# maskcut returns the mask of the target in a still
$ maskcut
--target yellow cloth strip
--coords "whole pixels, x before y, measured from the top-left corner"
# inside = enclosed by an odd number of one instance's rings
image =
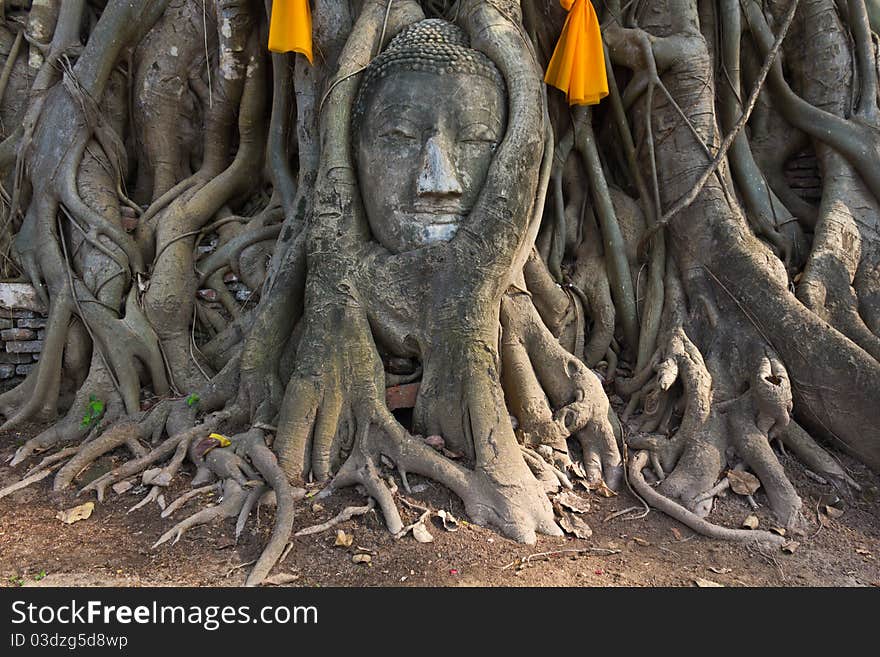
[[[546,72],[545,82],[564,91],[570,105],[579,104],[595,105],[608,94],[608,87],[602,40],[597,16],[590,0],[560,0],[560,4],[569,12],[560,37]]]
[[[309,0],[273,0],[271,13],[268,46],[269,50],[277,53],[298,52],[306,56],[309,62],[313,61],[312,46],[312,24]]]

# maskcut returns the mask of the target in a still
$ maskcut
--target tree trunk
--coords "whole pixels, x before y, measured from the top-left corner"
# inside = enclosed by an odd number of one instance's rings
[[[315,59],[266,52],[271,1],[112,0],[102,9],[83,1],[18,3],[7,11],[0,37],[0,87],[3,275],[32,282],[50,310],[40,363],[20,385],[0,396],[5,429],[32,420],[53,422],[16,452],[13,466],[58,447],[35,471],[69,458],[56,476],[55,489],[67,487],[74,473],[113,449],[128,449],[132,459],[85,487],[102,497],[108,485],[140,473],[154,501],[188,458],[196,468],[195,488],[216,478],[225,500],[171,527],[157,545],[213,518],[238,517],[237,532],[269,489],[277,504],[275,531],[247,581],[259,585],[289,542],[296,502],[315,484],[326,494],[357,483],[376,501],[392,534],[410,531],[394,499],[410,473],[434,479],[462,498],[470,518],[525,543],[561,533],[552,497],[575,482],[608,495],[626,482],[651,504],[701,532],[719,537],[780,543],[778,535],[720,528],[705,521],[730,470],[753,472],[780,524],[799,529],[802,503],[776,453],[777,443],[840,489],[856,485],[827,449],[843,449],[880,472],[880,124],[874,2],[830,0],[599,2],[611,93],[597,108],[568,107],[562,94],[541,81],[566,13],[551,0],[313,2]],[[818,206],[787,184],[785,164],[806,147],[822,174]],[[414,194],[416,211],[386,204]],[[246,297],[231,293],[229,280],[247,286]],[[610,391],[623,398],[625,408],[611,408]]]

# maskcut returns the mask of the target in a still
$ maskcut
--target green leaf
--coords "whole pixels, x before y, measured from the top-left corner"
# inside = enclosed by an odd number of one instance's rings
[[[47,576],[47,572],[45,570],[41,570],[38,574],[34,576],[34,580],[36,581],[40,581],[41,580]]]
[[[104,402],[96,398],[94,394],[89,396],[88,411],[83,417],[81,426],[88,427],[99,419],[102,415],[105,407]]]
[[[190,408],[197,404],[200,400],[199,394],[193,393],[186,398],[186,403]]]

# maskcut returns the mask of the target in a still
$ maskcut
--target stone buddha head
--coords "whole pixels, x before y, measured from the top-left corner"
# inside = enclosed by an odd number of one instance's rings
[[[469,47],[467,35],[454,24],[438,19],[429,19],[413,24],[396,36],[379,56],[373,60],[363,74],[353,114],[354,153],[358,179],[366,215],[374,238],[392,253],[401,253],[451,239],[472,210],[484,183],[494,153],[506,130],[507,98],[504,80],[494,64],[484,54]]]

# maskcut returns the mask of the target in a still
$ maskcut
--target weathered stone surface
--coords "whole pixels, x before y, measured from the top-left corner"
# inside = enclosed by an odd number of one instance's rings
[[[13,320],[11,319],[2,318],[1,320],[0,318],[0,329],[5,329],[12,328],[13,326]],[[25,321],[29,321],[27,320],[22,320]]]
[[[35,362],[30,364],[17,365],[15,369],[16,374],[23,376],[29,374],[36,366]]]
[[[0,364],[21,364],[33,362],[35,354],[23,353],[8,353],[0,346]]]
[[[10,329],[0,330],[0,340],[9,341],[34,340],[37,336],[34,331],[26,328],[8,328]]]
[[[20,309],[12,310],[4,309],[0,308],[0,316],[6,317],[10,317],[17,320],[35,318],[44,313],[30,310],[24,310]]]
[[[45,328],[47,321],[45,318],[25,318],[23,319],[19,319],[14,323],[17,327],[21,328],[38,329]],[[3,326],[1,322],[9,320],[0,320],[0,328],[9,328],[9,326]]]
[[[13,377],[15,374],[16,366],[12,364],[2,364],[0,367],[0,379],[7,379]]]
[[[0,307],[12,309],[26,310],[45,313],[46,311],[37,294],[35,289],[31,285],[22,283],[10,283],[0,283]]]
[[[6,342],[5,348],[8,353],[36,353],[42,351],[44,341],[32,340],[30,341],[14,341]]]

